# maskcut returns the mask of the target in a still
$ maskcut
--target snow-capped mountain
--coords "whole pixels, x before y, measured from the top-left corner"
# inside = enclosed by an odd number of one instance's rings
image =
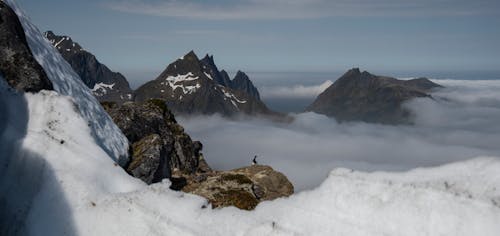
[[[75,72],[79,75],[82,80],[92,91],[99,101],[111,101],[120,103],[131,100],[133,93],[126,78],[121,74],[116,72],[112,72],[109,68],[98,61],[95,56],[81,47],[78,43],[73,41],[71,37],[67,36],[60,36],[55,34],[51,31],[48,31],[43,34],[60,53],[63,57],[71,66]]]
[[[239,113],[271,115],[278,114],[269,110],[264,103],[260,100],[258,92],[246,75],[242,72],[238,72],[238,77],[231,81],[226,72],[220,72],[213,61],[213,57],[207,56],[201,61],[195,53],[191,51],[168,66],[158,77],[158,78],[143,85],[135,91],[135,99],[138,101],[144,101],[153,98],[160,98],[166,100],[168,106],[174,113],[189,114],[212,114],[217,113],[228,116],[234,115]]]

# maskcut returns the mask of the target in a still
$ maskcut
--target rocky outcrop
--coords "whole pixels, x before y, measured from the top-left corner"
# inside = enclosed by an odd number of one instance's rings
[[[164,101],[158,100],[150,100],[142,103],[134,102],[127,102],[121,105],[114,103],[103,103],[103,106],[110,115],[129,141],[131,145],[131,162],[127,165],[126,170],[132,175],[141,179],[145,182],[149,184],[158,182],[166,178],[170,178],[172,171],[177,171],[189,175],[197,171],[200,157],[201,144],[191,140],[190,136],[185,133],[183,127],[178,124],[173,115],[167,108]]]
[[[217,113],[227,116],[231,116],[239,114],[277,116],[281,116],[281,114],[269,110],[265,104],[254,93],[247,93],[247,89],[256,90],[253,86],[248,78],[243,76],[238,81],[238,89],[234,89],[227,73],[221,73],[213,61],[213,57],[207,56],[200,61],[195,53],[192,51],[169,65],[156,79],[145,84],[138,88],[135,92],[135,97],[136,101],[147,101],[148,99],[157,98],[164,99],[167,103],[168,107],[176,114],[212,114]]]
[[[207,198],[213,208],[233,206],[246,210],[251,210],[255,208],[259,202],[276,199],[277,198],[290,196],[294,191],[293,185],[289,181],[283,174],[272,169],[271,167],[262,165],[255,165],[228,171],[215,171],[204,173],[198,173],[191,176],[187,176],[187,184],[181,191],[195,194]]]
[[[172,183],[171,188],[175,190],[180,190],[205,197],[215,207],[235,206],[241,209],[252,210],[259,202],[291,195],[293,191],[293,186],[284,175],[274,170],[269,166],[255,165],[228,171],[214,171],[209,166],[201,153],[203,146],[199,141],[192,141],[181,126],[177,123],[173,115],[167,108],[163,100],[154,99],[144,102],[127,102],[121,105],[108,102],[102,104],[132,145],[130,149],[131,161],[125,168],[129,174],[140,179],[149,184],[159,182],[163,179],[169,178]]]
[[[389,77],[372,75],[366,71],[362,72],[357,68],[350,70],[341,77],[332,85],[323,92],[317,98],[306,110],[329,116],[334,117],[339,121],[359,121],[388,124],[410,124],[412,114],[402,106],[402,103],[414,98],[425,97],[431,98],[430,91],[441,86],[425,78],[421,78],[409,80],[400,80]]]
[[[48,78],[45,72],[35,59],[32,54],[29,48],[23,28],[16,14],[7,4],[0,0],[0,72],[9,85],[18,91],[33,92],[37,92],[44,89],[49,90],[53,89],[52,83]]]
[[[73,41],[71,37],[67,36],[60,36],[55,34],[51,31],[48,31],[43,34],[52,44],[80,77],[85,84],[91,89],[95,97],[100,101],[110,101],[120,103],[127,101],[131,101],[133,93],[126,78],[121,74],[116,72],[112,72],[109,68],[98,61],[95,56],[81,47],[78,43]]]

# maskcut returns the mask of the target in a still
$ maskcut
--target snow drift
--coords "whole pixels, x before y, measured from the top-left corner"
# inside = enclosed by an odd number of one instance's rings
[[[481,158],[434,168],[414,170],[402,173],[364,173],[346,169],[337,169],[315,190],[300,193],[288,198],[260,204],[255,211],[247,212],[232,208],[213,210],[205,206],[207,201],[199,197],[170,190],[168,181],[148,186],[128,175],[110,157],[125,150],[122,136],[85,88],[53,49],[45,48],[40,33],[22,16],[31,45],[39,45],[39,49],[32,49],[57,87],[56,92],[43,91],[37,94],[17,94],[0,78],[0,177],[0,234],[51,235],[498,235],[500,231],[500,160],[492,158]],[[102,142],[109,135],[112,141]]]

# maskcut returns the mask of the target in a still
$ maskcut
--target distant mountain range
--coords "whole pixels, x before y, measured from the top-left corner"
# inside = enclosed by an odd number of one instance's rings
[[[99,62],[94,55],[84,49],[69,37],[56,35],[51,31],[47,31],[45,36],[68,62],[99,100],[120,103],[131,101],[143,102],[152,99],[162,99],[175,114],[220,114],[226,116],[232,116],[240,114],[279,117],[285,116],[269,109],[260,98],[259,92],[247,75],[243,71],[238,71],[232,80],[226,70],[220,70],[215,63],[213,56],[207,54],[202,60],[192,51],[170,64],[166,68],[157,78],[142,85],[136,91],[132,91],[125,77],[119,73],[113,72],[107,67]],[[340,121],[359,121],[388,124],[398,124],[411,123],[411,113],[402,107],[402,103],[413,98],[424,97],[431,97],[429,93],[432,89],[442,87],[425,78],[421,78],[410,80],[400,80],[390,77],[373,75],[366,71],[362,72],[357,67],[350,70],[342,76],[332,85],[319,95],[313,103],[308,106],[306,110],[333,117]]]
[[[334,117],[339,121],[361,121],[373,123],[396,124],[407,123],[411,123],[411,116],[410,112],[402,107],[402,103],[414,98],[425,97],[432,97],[429,93],[432,89],[442,87],[426,78],[421,78],[409,80],[400,80],[390,77],[373,75],[365,71],[361,72],[357,67],[348,71],[323,92],[317,98],[306,110],[329,116]]]
[[[59,52],[63,57],[71,66],[75,72],[79,75],[82,80],[92,91],[96,98],[100,101],[111,101],[119,103],[132,100],[133,98],[133,92],[126,79],[122,74],[112,71],[106,66],[100,63],[95,56],[81,47],[78,43],[73,41],[71,37],[67,36],[60,36],[55,34],[51,31],[48,31],[43,34]]]
[[[144,101],[155,98],[163,99],[174,113],[183,114],[221,114],[225,116],[231,116],[239,114],[281,116],[281,114],[271,111],[260,99],[260,94],[247,75],[243,71],[238,71],[232,81],[225,70],[219,70],[214,62],[213,56],[206,55],[203,59],[199,59],[196,54],[192,51],[171,64],[154,80],[150,81],[139,87],[136,91],[132,91],[125,77],[119,73],[113,72],[107,67],[99,62],[94,55],[85,50],[68,36],[55,35],[52,31],[47,31],[44,35],[68,62],[94,94],[100,102],[107,101],[122,103],[128,101]]]

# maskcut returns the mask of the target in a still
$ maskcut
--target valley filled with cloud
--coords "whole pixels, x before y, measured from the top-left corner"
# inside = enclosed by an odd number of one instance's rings
[[[343,167],[367,171],[402,171],[420,167],[434,166],[481,156],[500,156],[499,138],[500,128],[498,124],[500,116],[500,80],[433,80],[446,87],[432,92],[432,98],[421,98],[412,100],[404,105],[414,114],[414,125],[404,125],[394,126],[354,122],[338,123],[332,118],[312,113],[293,114],[294,121],[290,123],[278,123],[256,118],[243,118],[244,121],[228,120],[219,116],[203,116],[192,118],[179,118],[179,122],[184,126],[194,139],[202,141],[205,147],[204,154],[210,165],[217,169],[229,169],[250,164],[254,155],[259,155],[258,163],[267,164],[287,175],[299,191],[316,187],[324,180],[333,168]],[[302,96],[303,92],[297,92],[295,96]],[[291,89],[297,91],[303,90],[297,87]],[[285,87],[276,91],[287,91]]]

